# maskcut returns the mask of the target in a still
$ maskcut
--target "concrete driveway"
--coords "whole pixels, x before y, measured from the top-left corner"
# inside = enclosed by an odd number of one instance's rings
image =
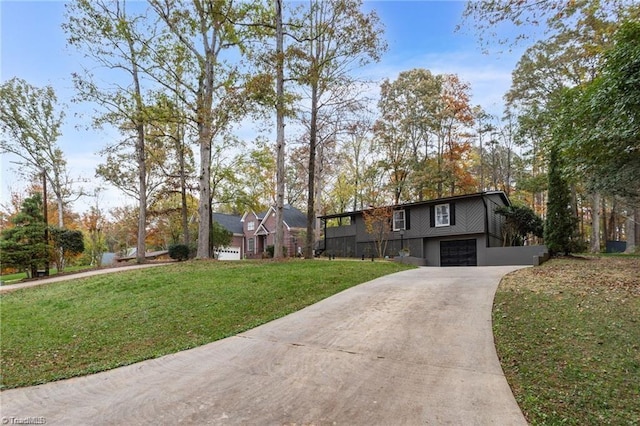
[[[527,425],[503,375],[494,347],[491,324],[492,300],[500,278],[517,267],[469,267],[465,268],[420,268],[383,277],[350,289],[300,311],[236,336],[190,350],[98,374],[27,388],[0,392],[3,425],[30,418],[50,424],[151,424],[344,425]]]

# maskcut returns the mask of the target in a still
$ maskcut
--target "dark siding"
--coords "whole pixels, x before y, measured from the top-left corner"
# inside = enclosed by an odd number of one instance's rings
[[[450,226],[455,226],[456,224],[456,212],[455,208],[456,204],[452,202],[453,203],[449,203],[450,224]]]

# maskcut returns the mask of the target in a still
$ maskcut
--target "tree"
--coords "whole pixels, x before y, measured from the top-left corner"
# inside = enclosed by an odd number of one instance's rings
[[[388,241],[391,231],[391,225],[393,217],[393,207],[389,206],[385,206],[381,207],[371,207],[362,211],[366,231],[373,238],[377,256],[382,258],[385,254]]]
[[[241,158],[237,159],[237,165],[236,170],[240,170],[240,173],[230,168],[231,173],[237,174],[240,179],[239,185],[243,188],[240,192],[236,194],[236,201],[240,201],[243,205],[237,206],[237,211],[242,212],[248,210],[260,211],[265,209],[274,204],[276,196],[276,181],[277,159],[274,151],[274,147],[258,140],[255,147],[247,153],[243,154]]]
[[[45,231],[47,227],[42,212],[43,199],[40,193],[35,193],[24,200],[20,212],[10,220],[14,227],[2,229],[0,241],[0,261],[4,267],[14,267],[26,272],[28,277],[33,277],[37,275],[38,268],[48,264],[49,260],[48,244],[45,239]]]
[[[64,207],[74,199],[73,181],[69,178],[63,153],[57,145],[57,140],[60,135],[60,128],[64,119],[64,111],[58,109],[56,94],[51,86],[40,88],[31,85],[24,80],[14,77],[0,86],[0,130],[2,134],[0,141],[0,153],[12,153],[19,157],[20,163],[35,175],[44,174],[55,196],[58,207],[58,225],[63,226],[64,222],[63,215]]]
[[[149,204],[153,201],[154,196],[159,193],[167,179],[163,172],[163,167],[167,162],[167,151],[158,139],[145,135],[145,148],[144,185],[139,185],[140,167],[136,159],[138,155],[134,149],[127,143],[108,147],[100,152],[104,159],[103,163],[99,164],[96,169],[96,175],[120,190],[140,203],[141,201],[146,204],[145,213],[146,217]]]
[[[285,112],[284,85],[284,42],[283,21],[282,0],[275,0],[276,40],[276,159],[276,168],[277,172],[276,183],[277,188],[276,193],[276,225],[274,245],[274,258],[279,259],[284,257],[283,251],[284,231],[283,221],[284,213],[284,200],[286,173],[285,168],[285,136],[284,132],[285,128],[284,120]]]
[[[182,244],[195,249],[195,245],[184,244],[184,234],[182,193],[174,192],[167,192],[160,197],[156,197],[149,206],[149,238],[147,243],[155,245],[159,249],[165,249],[171,245]],[[188,195],[186,200],[188,216],[193,217],[197,209],[197,200]],[[187,225],[189,234],[196,232],[197,224],[193,221],[189,221]]]
[[[341,151],[344,155],[343,167],[345,166],[353,188],[352,205],[353,211],[364,208],[365,204],[364,185],[364,176],[367,170],[371,168],[374,160],[370,160],[372,153],[372,118],[368,115],[363,115],[355,119],[346,129],[346,141],[343,142]]]
[[[544,229],[544,241],[551,254],[564,253],[566,256],[571,250],[571,241],[574,235],[575,229],[575,219],[572,213],[569,188],[566,180],[562,174],[562,166],[558,157],[558,152],[557,148],[552,148],[549,154],[549,190],[547,208],[547,214]]]
[[[513,47],[523,41],[538,37],[543,33],[550,37],[565,31],[571,26],[589,25],[594,19],[614,22],[619,21],[629,12],[630,4],[627,0],[610,0],[606,2],[599,0],[570,1],[564,0],[553,0],[530,2],[519,0],[511,0],[497,1],[486,0],[474,2],[467,2],[463,14],[463,24],[458,26],[458,30],[465,24],[473,26],[476,31],[480,45],[487,51],[490,44]]]
[[[85,249],[83,235],[81,231],[55,227],[49,229],[51,240],[53,244],[54,261],[57,267],[58,273],[63,272],[65,267],[72,258],[82,253]]]
[[[604,54],[605,60],[598,78],[572,90],[567,96],[573,97],[575,102],[567,106],[575,116],[574,121],[581,125],[572,139],[567,140],[564,146],[573,163],[580,164],[587,174],[593,177],[592,184],[599,189],[622,197],[640,198],[640,137],[640,97],[637,90],[640,79],[640,48],[637,41],[640,36],[640,24],[636,22],[625,22],[616,33],[614,46]]]
[[[127,255],[132,247],[136,247],[136,242],[138,226],[138,221],[137,208],[134,206],[124,206],[114,208],[109,211],[112,221],[108,230],[107,242],[111,252],[112,251],[123,255]]]
[[[85,245],[89,255],[90,265],[100,267],[102,266],[102,259],[103,255],[107,249],[105,240],[106,224],[106,220],[102,211],[99,207],[97,199],[99,197],[96,193],[96,203],[90,207],[89,211],[83,214],[82,221],[85,231],[86,229],[88,239]]]
[[[196,0],[192,2],[161,0],[150,0],[150,5],[166,28],[165,37],[154,49],[154,64],[159,68],[152,73],[156,81],[178,97],[189,112],[188,119],[196,130],[200,162],[198,173],[199,189],[197,258],[210,258],[211,188],[211,162],[213,141],[224,132],[233,121],[244,115],[246,105],[259,85],[244,84],[238,62],[232,64],[223,55],[244,52],[244,36],[236,24],[242,21],[251,5],[247,3],[235,3],[229,0],[211,2]]]
[[[636,22],[624,22],[615,35],[613,46],[605,52],[596,78],[564,92],[559,116],[564,118],[562,126],[573,129],[569,137],[562,138],[561,145],[567,159],[575,166],[576,174],[585,181],[592,195],[592,228],[591,251],[600,252],[600,207],[603,206],[603,231],[607,239],[606,213],[604,207],[606,198],[601,193],[622,198],[628,206],[628,214],[633,215],[634,206],[640,198],[640,143],[637,136],[640,131],[640,98],[636,95],[640,72],[640,51],[636,40],[640,33],[640,25]]]
[[[217,252],[221,249],[229,246],[231,243],[233,237],[233,233],[227,230],[218,223],[216,222],[212,222],[212,226],[211,235],[212,235],[211,242],[211,249],[213,253]]]
[[[509,107],[517,116],[518,127],[515,142],[525,149],[522,156],[529,171],[518,176],[518,187],[532,193],[532,204],[537,212],[542,212],[546,176],[544,168],[544,155],[551,145],[557,145],[571,173],[566,175],[571,186],[572,204],[576,217],[581,213],[592,218],[591,241],[594,248],[599,247],[599,215],[601,202],[610,196],[601,184],[606,180],[596,177],[585,161],[577,160],[571,153],[570,145],[585,138],[579,128],[593,128],[594,119],[581,117],[579,104],[573,92],[583,90],[598,78],[605,59],[605,52],[612,46],[614,33],[626,16],[637,19],[640,8],[624,1],[601,2],[597,0],[588,0],[577,2],[552,1],[539,3],[509,1],[503,2],[480,2],[466,7],[468,12],[472,10],[477,25],[487,30],[486,19],[496,23],[513,23],[524,28],[515,30],[525,35],[525,26],[538,25],[545,28],[545,36],[526,50],[513,73],[513,84],[506,96]],[[581,200],[590,200],[591,208],[580,208]],[[581,226],[581,231],[586,234],[588,227]]]
[[[374,126],[376,145],[384,154],[383,164],[391,172],[391,185],[395,205],[402,200],[410,199],[412,195],[420,199],[424,196],[425,188],[424,172],[433,144],[432,138],[436,120],[435,116],[442,91],[442,76],[432,74],[429,70],[416,69],[402,72],[393,83],[386,80],[382,83],[380,98],[378,105],[381,115]],[[406,183],[413,181],[413,195],[408,189]]]
[[[317,197],[316,158],[322,114],[323,110],[338,110],[355,101],[353,94],[356,82],[350,74],[355,66],[362,66],[370,62],[379,60],[379,55],[387,47],[380,38],[382,32],[377,15],[373,12],[365,14],[360,10],[361,1],[332,0],[326,1],[311,0],[295,38],[302,41],[297,47],[298,53],[292,63],[292,77],[307,90],[310,107],[308,111],[309,150],[308,165],[307,228],[305,250],[305,258],[313,259],[314,231]],[[324,113],[325,118],[330,114]]]
[[[495,212],[505,217],[505,222],[502,228],[503,240],[503,246],[516,246],[523,245],[530,235],[542,238],[543,236],[544,224],[542,220],[531,208],[527,206],[510,205],[498,208]]]
[[[187,131],[188,122],[178,100],[169,98],[163,94],[158,97],[153,109],[153,117],[149,123],[151,139],[161,141],[158,145],[159,149],[155,149],[149,153],[153,164],[159,167],[165,183],[161,189],[162,194],[171,197],[176,192],[180,192],[180,207],[182,231],[181,241],[186,245],[190,245],[192,232],[190,231],[189,222],[190,213],[189,208],[190,195],[191,191],[195,187],[192,183],[195,167],[193,152],[187,142]]]
[[[427,70],[417,69],[401,73],[397,80],[391,83],[385,81],[382,85],[379,106],[381,117],[375,124],[376,145],[385,155],[381,163],[391,174],[390,186],[394,196],[394,203],[415,198],[420,200],[430,196],[439,197],[472,191],[476,185],[475,180],[468,170],[471,152],[471,136],[467,130],[473,123],[474,118],[469,101],[470,86],[453,74],[433,75]]]
[[[144,14],[130,16],[126,9],[126,1],[118,0],[114,2],[102,0],[78,0],[67,5],[67,22],[62,26],[68,35],[69,44],[81,50],[95,63],[101,68],[123,73],[106,84],[86,68],[82,73],[74,73],[74,83],[80,99],[96,103],[106,111],[93,119],[98,127],[108,123],[134,135],[134,155],[137,175],[138,215],[137,250],[137,263],[144,263],[146,248],[147,171],[145,139],[147,118],[146,113],[145,90],[142,79],[144,64],[148,56],[148,44],[156,37],[155,28],[146,26],[148,20]],[[121,77],[127,82],[122,85]],[[115,171],[113,177],[119,173]],[[117,164],[112,162],[110,166]]]

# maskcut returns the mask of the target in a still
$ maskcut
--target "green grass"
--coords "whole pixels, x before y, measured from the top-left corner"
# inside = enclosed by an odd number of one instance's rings
[[[516,398],[530,424],[567,425],[604,424],[627,425],[640,424],[640,260],[636,257],[617,257],[553,260],[539,267],[517,271],[504,278],[496,294],[493,316],[496,345],[503,368]]]
[[[219,262],[193,261],[140,270],[123,272],[17,290],[1,295],[1,328],[2,388],[8,388],[31,385],[101,371],[197,346],[239,333],[302,308],[350,287],[377,277],[410,268],[406,265],[388,262],[320,261],[255,262]]]
[[[19,273],[0,275],[0,282],[3,285],[11,284],[15,284],[24,279],[28,278],[26,272],[19,272]],[[65,273],[74,272],[91,269],[93,267],[85,265],[81,266],[67,266],[64,270]],[[58,273],[56,268],[52,268],[49,272],[51,276]]]

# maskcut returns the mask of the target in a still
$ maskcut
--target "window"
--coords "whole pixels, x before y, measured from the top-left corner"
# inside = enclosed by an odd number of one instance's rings
[[[441,204],[435,206],[435,226],[437,227],[450,226],[450,208],[449,204]]]
[[[249,238],[248,243],[248,252],[253,254],[254,252],[255,254],[255,243],[254,238]],[[252,221],[251,223],[253,223]]]
[[[403,210],[397,210],[393,212],[393,230],[396,231],[400,230],[404,230],[406,229],[405,222],[405,211]]]
[[[253,221],[249,221],[251,222],[248,222],[247,226],[247,230],[250,231],[256,230],[255,229],[255,222]]]

